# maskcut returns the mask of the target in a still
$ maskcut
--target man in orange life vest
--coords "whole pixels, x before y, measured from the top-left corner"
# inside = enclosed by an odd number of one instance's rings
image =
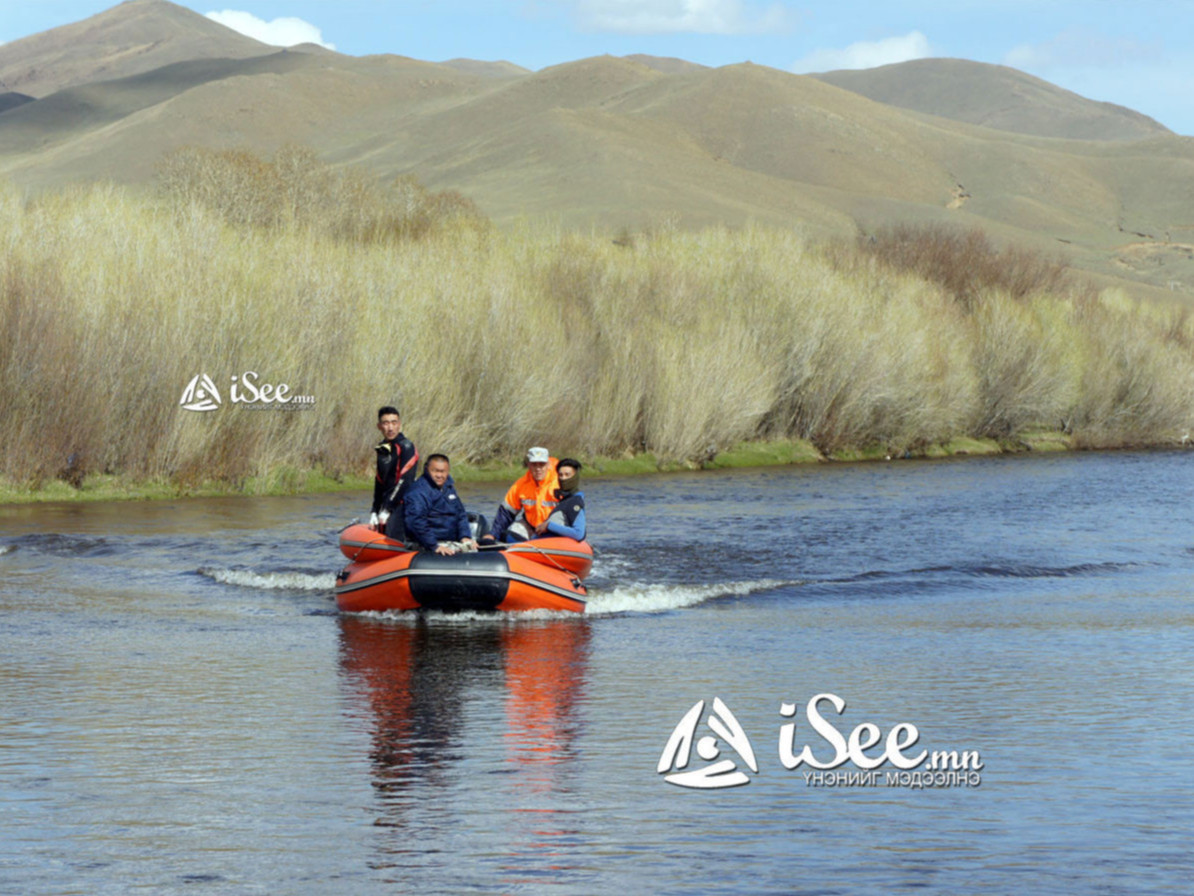
[[[401,541],[405,540],[404,513],[404,500],[407,492],[417,476],[418,453],[412,442],[401,431],[401,420],[398,410],[392,406],[385,406],[379,409],[377,426],[384,438],[376,447],[377,457],[377,473],[370,519],[370,524],[391,538]]]
[[[556,506],[557,500],[555,493],[559,486],[556,470],[557,459],[551,457],[545,447],[531,447],[526,456],[527,472],[511,486],[497,512],[489,535],[482,537],[483,542],[503,541],[512,542],[523,541],[540,535],[545,531],[548,519]]]

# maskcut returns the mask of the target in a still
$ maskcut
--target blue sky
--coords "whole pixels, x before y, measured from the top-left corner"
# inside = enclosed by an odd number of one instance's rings
[[[713,66],[749,61],[795,72],[866,67],[928,56],[946,56],[1010,65],[1091,98],[1117,103],[1148,114],[1180,134],[1194,134],[1194,0],[914,0],[910,2],[865,2],[858,0],[505,0],[483,3],[470,0],[410,0],[403,2],[352,0],[230,0],[212,3],[188,2],[181,4],[274,44],[314,39],[347,54],[394,53],[432,61],[461,57],[489,60],[505,59],[531,69],[605,53],[674,56]],[[7,41],[91,16],[113,4],[104,0],[0,0],[0,41]]]

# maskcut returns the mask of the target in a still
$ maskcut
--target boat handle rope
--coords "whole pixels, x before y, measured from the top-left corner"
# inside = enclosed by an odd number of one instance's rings
[[[350,562],[354,562],[358,559],[360,554],[367,548],[386,539],[385,534],[380,534],[378,538],[362,544],[355,554],[351,557]],[[359,518],[355,518],[339,530],[341,534],[348,528],[359,523]]]
[[[352,558],[352,562],[356,561],[361,553],[367,548],[386,539],[384,535],[378,538],[362,544]]]
[[[493,545],[479,546],[477,550],[506,550],[516,545],[520,547],[528,547],[536,551],[546,558],[549,562],[559,570],[567,575],[574,587],[582,587],[580,579],[569,570],[558,563],[550,553],[539,547],[531,543],[531,540],[526,540],[513,544],[497,544]]]
[[[581,580],[555,560],[551,554],[538,546],[532,544],[530,539],[517,544],[528,547],[538,552],[560,571],[565,573],[574,587],[582,587]],[[350,562],[355,562],[361,553],[368,547],[385,539],[383,534],[377,539],[364,543],[353,556]],[[513,545],[505,544],[477,546],[478,551],[485,550],[497,550],[504,551]],[[342,532],[359,522],[359,518],[355,518],[339,530]]]

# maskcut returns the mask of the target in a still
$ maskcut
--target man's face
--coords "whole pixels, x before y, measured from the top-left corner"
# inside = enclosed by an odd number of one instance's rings
[[[534,481],[538,482],[542,482],[545,478],[547,474],[549,464],[546,462],[530,462],[528,465]]]
[[[449,463],[438,460],[434,460],[429,462],[427,470],[430,478],[437,487],[442,487],[446,481],[449,475]]]
[[[380,417],[377,425],[383,436],[387,440],[391,440],[397,436],[401,430],[401,421],[399,416],[394,414],[387,414]]]
[[[562,465],[558,467],[557,474],[561,487],[567,488],[570,481],[575,475],[576,469],[568,465]]]

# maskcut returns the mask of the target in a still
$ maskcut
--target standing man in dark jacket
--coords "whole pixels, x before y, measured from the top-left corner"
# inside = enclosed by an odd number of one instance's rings
[[[377,457],[377,471],[370,520],[370,524],[389,537],[399,541],[405,541],[404,514],[404,500],[417,474],[418,453],[414,445],[401,431],[401,416],[394,406],[384,406],[379,409],[377,426],[384,438],[376,447]]]
[[[476,551],[476,543],[472,540],[466,511],[457,493],[451,477],[448,458],[442,454],[433,454],[427,460],[423,474],[414,484],[406,496],[406,525],[408,536],[424,550],[446,555],[456,554],[461,550]]]

